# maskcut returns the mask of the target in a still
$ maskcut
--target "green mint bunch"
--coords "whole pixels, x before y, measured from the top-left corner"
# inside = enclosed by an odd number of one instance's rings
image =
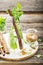
[[[21,20],[19,19],[22,14],[23,14],[22,9],[22,5],[21,7],[20,3],[18,3],[16,8],[13,8],[12,10],[12,14],[14,17],[16,23],[17,21],[17,23]]]
[[[20,24],[20,17],[23,13],[22,11],[22,7],[19,2],[17,5],[17,7],[12,9],[12,14],[16,23],[18,30],[20,37],[23,38],[22,30]]]
[[[5,24],[6,22],[6,18],[0,17],[0,31],[4,31]]]

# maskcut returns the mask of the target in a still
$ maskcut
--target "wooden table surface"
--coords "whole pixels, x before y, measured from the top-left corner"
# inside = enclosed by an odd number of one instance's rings
[[[32,3],[30,2],[30,0],[28,1],[28,0],[23,1],[23,0],[19,0],[17,1],[17,0],[15,1],[15,0],[13,0],[13,3],[12,0],[11,0],[9,2],[7,0],[4,0],[4,2],[2,0],[0,0],[0,11],[2,11],[8,9],[8,8],[12,8],[12,7],[16,6],[17,3],[19,1],[22,5],[23,6],[23,11],[27,12],[26,11],[31,11],[25,14],[20,18],[20,25],[21,25],[23,31],[26,31],[27,29],[29,29],[29,28],[34,28],[38,30],[38,34],[42,41],[41,43],[39,43],[39,49],[38,52],[36,53],[36,55],[34,55],[34,56],[28,59],[23,61],[7,61],[0,59],[0,65],[3,65],[4,64],[4,65],[7,65],[8,64],[9,65],[9,64],[12,65],[13,64],[14,65],[15,64],[15,65],[22,65],[22,64],[29,65],[30,64],[30,65],[34,65],[35,64],[35,65],[40,65],[41,62],[43,64],[43,48],[42,47],[43,46],[43,5],[42,5],[43,4],[43,0],[31,0],[32,1]],[[7,22],[7,31],[9,31],[11,26],[9,22]],[[41,56],[40,58],[37,58],[36,55],[40,54]],[[36,11],[36,13],[34,13]],[[40,11],[40,13],[38,13]],[[16,4],[13,4],[16,3]],[[29,4],[29,3],[31,3]],[[31,6],[31,5],[33,5]],[[28,6],[30,6],[28,7]],[[29,7],[31,7],[29,8]],[[33,3],[33,4],[32,4]],[[34,3],[35,3],[35,4]],[[41,12],[42,11],[42,12]],[[33,13],[32,12],[33,12]]]

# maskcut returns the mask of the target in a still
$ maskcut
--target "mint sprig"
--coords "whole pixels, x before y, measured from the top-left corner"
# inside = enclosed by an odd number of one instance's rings
[[[0,31],[3,31],[4,29],[4,28],[6,22],[6,18],[0,17]]]
[[[22,7],[20,4],[21,3],[18,3],[16,8],[13,8],[12,11],[12,15],[14,16],[15,22],[18,22],[19,24],[20,19],[19,19],[22,14],[23,14]]]
[[[21,38],[23,38],[22,30],[20,24],[20,16],[23,14],[22,7],[19,2],[17,5],[18,6],[12,9],[12,14],[16,23],[18,30],[19,33]]]

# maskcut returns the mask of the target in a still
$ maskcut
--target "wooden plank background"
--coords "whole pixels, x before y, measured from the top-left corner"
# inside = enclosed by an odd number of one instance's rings
[[[10,9],[11,9],[16,6],[19,1],[23,7],[23,11],[43,11],[43,0],[0,0],[0,10],[5,10],[9,8]]]
[[[22,28],[23,32],[24,31],[30,28],[34,28],[38,30],[38,32],[39,36],[43,36],[43,14],[25,14],[21,16],[20,19],[20,24]],[[9,31],[12,25],[12,23],[8,21],[7,24],[7,31]]]

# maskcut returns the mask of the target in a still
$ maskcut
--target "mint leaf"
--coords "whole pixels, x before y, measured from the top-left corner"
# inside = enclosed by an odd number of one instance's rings
[[[22,5],[21,7],[20,3],[17,4],[17,9],[20,10],[22,9]]]
[[[21,28],[19,23],[16,23],[19,34],[22,39],[23,37],[23,36]]]
[[[39,39],[38,38],[38,42],[41,42],[43,40]]]
[[[12,49],[16,49],[17,47],[17,43],[12,41],[10,44],[10,46]]]
[[[23,39],[26,45],[28,43],[27,40],[25,40]]]
[[[40,58],[42,56],[39,54],[35,56],[38,58]]]
[[[13,31],[11,29],[10,34],[10,46],[12,49],[16,49],[18,47],[17,44],[17,36],[13,34]]]
[[[3,31],[5,26],[6,20],[6,18],[0,17],[0,31]]]

